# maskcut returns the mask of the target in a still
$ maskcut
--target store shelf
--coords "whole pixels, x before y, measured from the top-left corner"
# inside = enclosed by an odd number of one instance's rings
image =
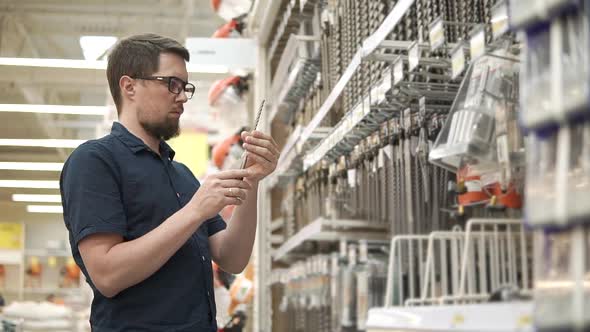
[[[366,39],[359,50],[358,49],[348,66],[320,109],[303,131],[300,140],[299,145],[304,145],[318,127],[321,122],[331,109],[349,81],[360,65],[363,58],[370,56],[373,52],[386,38],[414,2],[414,0],[401,0],[395,5],[394,9],[390,12],[376,32]]]
[[[268,179],[269,186],[272,188],[278,183],[280,177],[294,175],[298,174],[302,168],[302,147],[297,144],[303,129],[301,126],[297,126],[287,141],[278,161],[276,170]],[[319,141],[327,137],[330,130],[330,128],[323,128],[316,132],[311,139]]]
[[[343,238],[358,239],[364,239],[370,241],[387,241],[386,225],[372,223],[362,220],[328,219],[320,217],[302,229],[281,246],[277,249],[273,256],[273,260],[279,260],[293,251],[306,241],[322,241],[331,242],[338,241]]]
[[[309,146],[310,141],[325,138],[329,132],[336,132],[333,130],[319,127],[321,122],[329,112],[353,75],[361,64],[362,59],[372,56],[373,52],[378,48],[406,12],[414,2],[414,0],[402,0],[396,4],[394,8],[388,15],[376,32],[367,39],[353,57],[348,66],[316,114],[305,128],[298,128],[289,138],[281,154],[275,174],[269,181],[271,188],[278,182],[278,177],[291,169],[293,160],[300,158],[302,153],[305,153]],[[348,113],[348,118],[357,117],[352,115],[355,111],[360,112],[364,110],[363,105],[367,106],[366,102],[362,102],[353,110]],[[353,119],[347,120],[341,122],[341,126],[346,127],[350,125]],[[369,95],[378,93],[376,87]],[[274,114],[278,111],[273,110]]]
[[[305,48],[302,51],[301,47],[305,47],[307,43],[319,43],[321,38],[310,36],[291,35],[281,56],[273,81],[271,88],[271,94],[275,99],[273,100],[269,117],[271,123],[280,111],[286,109],[289,113],[294,112],[299,102],[305,95],[313,83],[320,68],[319,52],[316,54],[309,54]]]
[[[26,249],[24,253],[26,257],[27,256],[36,256],[45,257],[49,256],[62,257],[71,257],[72,255],[70,251],[69,250],[59,249]]]
[[[457,305],[410,307],[374,308],[369,311],[367,326],[367,332],[433,331],[438,332],[450,331],[491,332],[518,332],[533,331],[532,321],[533,307],[533,302],[514,302],[510,303],[494,303],[463,305]]]
[[[392,87],[392,80],[391,68],[388,68],[380,81],[371,89],[369,94],[350,111],[349,111],[324,140],[304,157],[303,162],[303,167],[304,171],[318,162],[323,159],[326,155],[335,150],[343,151],[336,156],[346,152],[350,152],[350,148],[357,144],[360,140],[367,136],[374,128],[363,133],[359,132],[360,135],[355,135],[352,138],[349,134],[360,127],[361,122],[371,117],[371,107],[382,103],[386,98],[386,94]],[[380,116],[383,116],[385,112],[381,112]],[[350,142],[351,137],[354,141]]]

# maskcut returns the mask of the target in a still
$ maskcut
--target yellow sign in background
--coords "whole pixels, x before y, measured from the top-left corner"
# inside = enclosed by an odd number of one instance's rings
[[[204,133],[193,131],[185,130],[178,137],[171,139],[168,143],[174,150],[176,154],[174,160],[185,164],[193,173],[198,178],[202,177],[206,172],[208,164],[208,143],[207,141],[208,137],[206,133]]]
[[[19,250],[23,248],[23,242],[22,244],[23,236],[23,225],[18,223],[0,223],[0,249],[6,249]]]

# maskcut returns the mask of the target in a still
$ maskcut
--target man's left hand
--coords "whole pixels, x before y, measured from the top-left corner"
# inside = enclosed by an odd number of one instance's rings
[[[278,146],[272,137],[259,131],[254,131],[250,132],[242,132],[241,135],[243,141],[245,142],[243,146],[246,151],[247,161],[245,168],[249,170],[249,176],[246,178],[250,181],[259,181],[272,173],[276,168],[280,154]]]

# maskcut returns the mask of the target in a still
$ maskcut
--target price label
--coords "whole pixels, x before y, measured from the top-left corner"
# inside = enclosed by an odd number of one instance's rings
[[[403,77],[403,62],[401,58],[399,56],[394,65],[394,84],[397,84],[402,81]]]
[[[493,38],[495,40],[499,37],[504,34],[509,30],[508,17],[508,12],[507,5],[506,1],[501,1],[495,5],[492,9],[492,15],[491,22],[492,26]]]
[[[409,130],[410,129],[412,125],[411,110],[412,109],[408,108],[406,109],[405,109],[403,114],[404,124],[404,128],[405,130]]]
[[[478,27],[474,32],[470,40],[470,47],[471,59],[473,60],[478,58],[484,54],[485,52],[485,31],[482,27]]]
[[[431,51],[433,51],[437,49],[443,45],[445,41],[443,21],[442,17],[438,17],[434,22],[430,24],[429,31],[429,35]]]
[[[412,71],[418,66],[419,62],[419,46],[417,42],[413,42],[409,49],[409,69],[410,73]]]
[[[464,71],[465,67],[465,56],[464,52],[463,47],[460,43],[452,52],[451,56],[452,70],[452,79],[456,78]]]
[[[349,186],[349,187],[353,188],[356,187],[356,169],[348,169],[347,172],[347,178]]]

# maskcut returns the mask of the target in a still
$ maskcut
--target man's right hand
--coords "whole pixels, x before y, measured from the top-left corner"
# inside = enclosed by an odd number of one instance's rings
[[[242,169],[234,170],[223,171],[209,176],[202,182],[200,187],[188,204],[199,216],[205,220],[212,218],[220,212],[225,206],[232,205],[241,205],[247,198],[247,190],[252,189],[248,183],[242,180],[248,176],[248,170]]]

